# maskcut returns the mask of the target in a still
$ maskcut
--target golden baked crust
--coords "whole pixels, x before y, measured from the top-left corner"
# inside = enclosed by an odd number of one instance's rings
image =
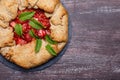
[[[7,28],[5,29],[0,27],[0,48],[5,46],[9,46],[13,44],[13,33],[11,28]]]
[[[18,45],[16,46],[2,48],[1,51],[2,55],[6,57],[5,58],[13,62],[22,67],[29,69],[29,68],[37,66],[42,64],[46,62],[53,57],[49,52],[48,54],[48,52],[45,48],[45,47],[47,44],[47,42],[43,40],[42,41],[42,46],[40,52],[37,53],[37,55],[34,51],[35,45],[35,41],[31,41],[33,42],[27,44],[23,46]],[[57,45],[52,45],[52,46],[57,53],[59,53],[61,49],[62,49],[65,44],[66,43],[61,43]]]
[[[67,41],[68,35],[65,34],[68,34],[68,15],[65,9],[62,5],[63,4],[59,4],[56,8],[53,14],[53,15],[50,20],[52,25],[51,24],[50,30],[51,28],[51,35],[52,39],[58,42],[63,42]]]
[[[17,0],[18,2],[18,6],[19,10],[22,10],[26,8],[27,6],[28,8],[28,4],[27,0]]]
[[[40,0],[37,2],[37,6],[41,9],[45,10],[47,12],[53,13],[56,6],[56,5],[60,3],[60,1],[58,0]]]
[[[41,65],[49,60],[53,57],[45,48],[45,47],[48,43],[47,41],[43,40],[42,41],[42,46],[39,52],[36,54],[34,50],[35,48],[35,46],[36,40],[33,41],[27,44],[20,46],[22,45],[15,45],[14,42],[13,37],[13,33],[9,26],[9,21],[10,21],[16,17],[18,8],[20,9],[18,10],[22,10],[26,8],[38,8],[43,9],[50,18],[51,28],[50,26],[51,32],[51,34],[50,35],[53,40],[58,42],[58,44],[52,45],[52,47],[58,55],[59,53],[63,48],[67,42],[68,40],[68,16],[67,12],[60,2],[59,0],[14,0],[10,0],[12,4],[14,4],[11,8],[7,8],[9,7],[7,6],[11,4],[10,3],[8,5],[7,3],[8,0],[1,0],[0,3],[1,4],[6,4],[5,6],[1,5],[0,6],[0,39],[0,53],[8,60],[15,63],[16,64],[24,68],[28,69],[36,66]],[[5,18],[4,22],[1,17]],[[8,15],[12,13],[14,15]],[[6,11],[9,9],[11,11]],[[5,10],[5,11],[3,10],[4,8]],[[7,18],[4,17],[8,16],[7,17]],[[2,14],[5,13],[4,15]],[[2,10],[1,8],[2,6]],[[12,2],[13,1],[13,3]]]
[[[0,0],[0,27],[6,28],[4,27],[9,27],[9,21],[10,21],[16,17],[17,15],[18,5],[16,0]]]
[[[28,0],[28,2],[29,6],[33,7],[36,6],[36,5],[39,0]]]

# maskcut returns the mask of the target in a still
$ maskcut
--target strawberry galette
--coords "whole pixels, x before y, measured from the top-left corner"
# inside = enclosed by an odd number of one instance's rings
[[[0,0],[0,51],[1,55],[5,57],[8,60],[26,69],[28,69],[41,65],[45,63],[52,58],[57,56],[64,47],[66,44],[68,40],[68,15],[66,9],[64,8],[59,0]]]

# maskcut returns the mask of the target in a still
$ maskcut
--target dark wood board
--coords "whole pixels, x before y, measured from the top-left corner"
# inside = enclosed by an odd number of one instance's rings
[[[35,72],[31,72],[27,73],[18,71],[11,69],[0,63],[0,80],[120,80],[120,0],[61,0],[67,9],[69,13],[72,25],[72,35],[71,42],[67,50],[61,59],[56,63],[50,67],[44,70]]]

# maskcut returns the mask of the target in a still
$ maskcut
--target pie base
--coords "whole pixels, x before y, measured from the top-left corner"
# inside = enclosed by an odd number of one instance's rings
[[[28,69],[41,65],[45,63],[49,60],[54,57],[45,49],[45,46],[49,43],[44,40],[42,40],[42,46],[40,50],[37,54],[34,52],[35,48],[36,40],[33,41],[27,44],[20,46],[22,45],[16,45],[13,39],[13,33],[10,27],[9,26],[9,22],[14,19],[17,15],[17,11],[18,9],[21,10],[28,8],[30,8],[41,9],[45,11],[46,17],[47,15],[50,19],[50,23],[51,25],[50,30],[51,28],[51,32],[50,36],[53,40],[58,42],[58,44],[54,45],[52,45],[53,49],[59,54],[59,52],[63,49],[66,44],[68,40],[68,14],[66,10],[63,6],[59,0],[1,0],[0,3],[0,51],[1,55],[2,55],[8,60],[26,69]],[[50,3],[52,4],[49,4]]]

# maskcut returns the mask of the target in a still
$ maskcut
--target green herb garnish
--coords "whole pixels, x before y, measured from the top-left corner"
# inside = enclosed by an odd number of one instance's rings
[[[25,21],[30,19],[34,16],[35,12],[24,12],[19,15],[19,19],[22,21]]]
[[[36,39],[36,41],[35,52],[38,53],[39,52],[42,45],[42,40],[40,39]]]
[[[29,23],[29,25],[36,29],[41,29],[45,27],[41,24],[41,23],[36,20],[32,18]]]
[[[46,35],[45,37],[46,41],[47,41],[51,44],[57,44],[57,42],[52,40],[49,35]]]
[[[30,30],[29,33],[31,37],[36,38],[38,39],[39,37],[35,34],[33,30]]]
[[[15,33],[20,36],[22,36],[23,32],[22,31],[22,25],[20,24],[16,24],[15,29]]]
[[[57,56],[57,54],[51,46],[52,45],[47,44],[49,45],[46,45],[46,49],[51,55],[56,56]]]

